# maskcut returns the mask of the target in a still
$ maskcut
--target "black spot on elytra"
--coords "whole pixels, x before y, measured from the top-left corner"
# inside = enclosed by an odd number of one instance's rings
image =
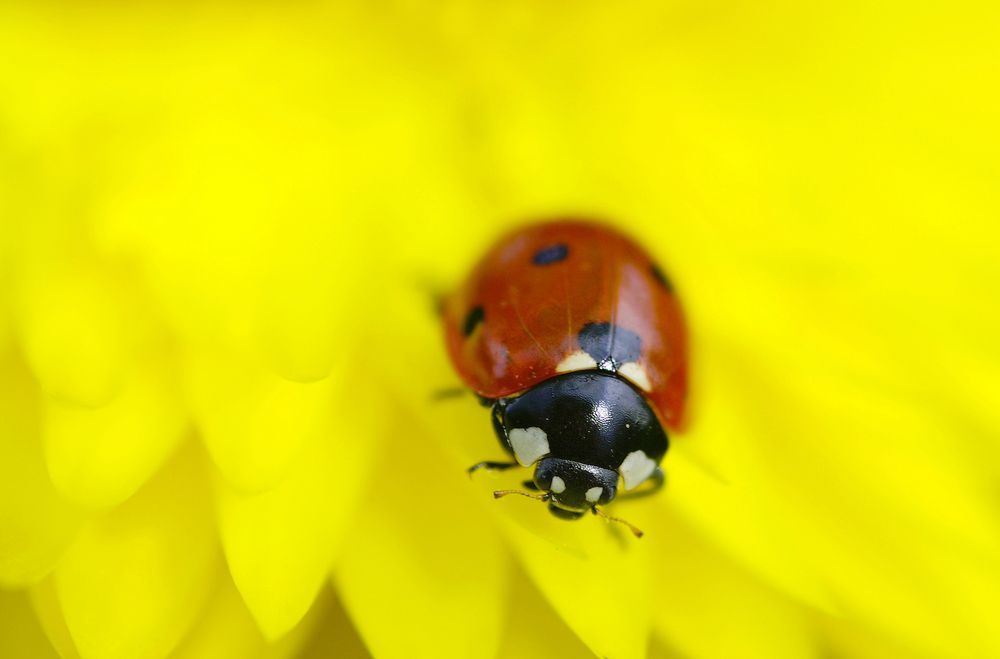
[[[589,355],[603,368],[610,367],[613,371],[626,362],[636,361],[641,353],[641,339],[638,334],[608,322],[586,324],[578,334],[578,340],[581,347]]]
[[[672,283],[662,270],[655,263],[650,265],[650,272],[660,285],[661,284],[666,291],[673,292],[674,288]]]
[[[484,310],[482,306],[476,306],[469,311],[465,319],[463,326],[463,333],[466,338],[471,335],[478,325],[484,321]]]
[[[569,250],[568,246],[564,243],[558,243],[543,248],[535,253],[532,260],[535,265],[544,266],[556,263],[562,261],[568,256]]]

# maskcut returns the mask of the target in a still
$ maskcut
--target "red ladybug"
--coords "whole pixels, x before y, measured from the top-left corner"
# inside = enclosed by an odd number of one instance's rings
[[[687,374],[687,338],[680,305],[668,279],[642,248],[610,227],[580,221],[559,221],[523,228],[501,239],[485,256],[462,287],[444,303],[444,320],[448,352],[461,378],[492,410],[493,426],[503,448],[517,462],[481,462],[469,470],[535,466],[534,481],[525,484],[543,494],[520,493],[547,501],[552,514],[571,520],[614,499],[620,488],[630,492],[646,482],[658,489],[664,479],[659,464],[669,445],[666,429],[677,430],[683,421]]]

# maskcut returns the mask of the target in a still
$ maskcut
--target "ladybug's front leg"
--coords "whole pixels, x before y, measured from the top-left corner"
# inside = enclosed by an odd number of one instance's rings
[[[507,462],[485,461],[477,463],[468,468],[467,472],[471,475],[480,469],[486,469],[490,471],[502,471],[520,466],[517,462]]]
[[[506,401],[502,399],[490,399],[479,396],[481,404],[492,407],[491,415],[496,436],[504,451],[513,457],[514,453],[509,440],[503,418]],[[502,471],[521,466],[517,461],[504,462],[498,461],[483,461],[473,465],[467,470],[470,475],[481,468],[493,471]]]

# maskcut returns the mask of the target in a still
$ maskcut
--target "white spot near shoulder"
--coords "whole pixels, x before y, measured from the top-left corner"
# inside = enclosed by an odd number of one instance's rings
[[[521,465],[526,467],[532,464],[544,455],[548,454],[550,450],[546,434],[540,427],[530,427],[526,429],[515,428],[509,431],[508,437],[517,460]]]
[[[647,479],[652,474],[656,467],[656,463],[651,459],[641,450],[637,450],[628,454],[619,467],[619,472],[624,480],[625,490],[630,490],[637,486]]]
[[[644,368],[636,362],[627,362],[618,369],[618,373],[631,381],[645,391],[651,391],[651,385],[647,374]]]
[[[582,350],[578,350],[565,357],[556,367],[556,371],[562,373],[583,370],[592,369],[597,367],[597,363],[589,354]]]
[[[587,490],[585,494],[585,498],[588,502],[593,503],[598,502],[603,492],[603,488],[599,486],[595,486]]]
[[[559,476],[554,476],[552,479],[551,486],[550,488],[552,492],[557,493],[561,493],[565,491],[566,487],[565,482]]]

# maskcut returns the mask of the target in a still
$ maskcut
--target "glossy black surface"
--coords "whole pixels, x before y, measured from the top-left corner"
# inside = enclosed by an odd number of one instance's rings
[[[493,426],[504,448],[513,455],[507,436],[511,429],[538,427],[545,432],[550,452],[537,463],[534,481],[540,489],[551,493],[552,478],[558,475],[566,486],[563,492],[552,492],[553,502],[560,508],[579,510],[610,501],[615,496],[618,479],[617,469],[629,453],[640,449],[658,464],[668,449],[668,437],[642,394],[629,383],[613,373],[601,371],[585,371],[565,374],[540,383],[520,396],[497,401],[493,409]],[[593,487],[602,487],[600,501],[588,502],[584,496]]]
[[[505,429],[539,427],[546,433],[552,457],[571,460],[615,471],[629,452],[642,449],[647,456],[658,462],[666,452],[669,440],[640,392],[623,379],[611,373],[596,371],[566,373],[541,383],[516,398],[501,401],[495,422]]]

